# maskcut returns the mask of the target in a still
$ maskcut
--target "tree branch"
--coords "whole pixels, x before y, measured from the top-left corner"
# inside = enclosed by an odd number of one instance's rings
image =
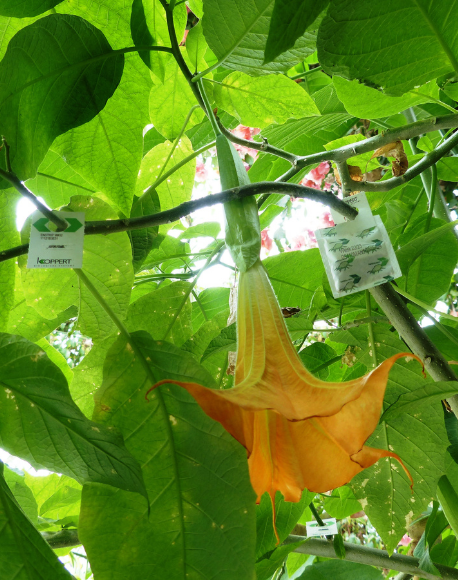
[[[431,377],[436,381],[457,381],[457,377],[442,354],[428,337],[424,330],[418,323],[414,316],[407,307],[402,298],[393,288],[390,284],[387,283],[370,289],[369,291],[412,352],[418,356],[422,361]],[[448,401],[455,415],[458,416],[458,394],[448,399]]]
[[[145,228],[174,222],[187,215],[202,208],[263,193],[273,194],[278,193],[296,197],[310,199],[328,206],[350,220],[356,217],[357,211],[335,196],[330,193],[290,183],[260,182],[236,188],[231,189],[199,199],[185,202],[174,208],[156,214],[135,218],[128,218],[124,219],[86,222],[85,227],[85,235],[107,234]],[[23,255],[28,252],[28,244],[0,252],[0,262]]]
[[[56,215],[41,202],[37,198],[18,178],[15,174],[4,170],[0,168],[0,176],[10,183],[22,196],[30,200],[41,213],[53,223],[57,226],[58,231],[64,231],[68,226],[67,222]]]
[[[438,580],[439,577],[445,580],[458,580],[458,570],[447,566],[435,564],[440,573],[440,577],[423,571],[418,566],[419,562],[418,558],[398,554],[388,555],[387,551],[375,549],[367,546],[360,546],[348,542],[344,542],[346,553],[345,560],[378,567],[391,569],[410,574],[415,575],[427,580]],[[312,538],[307,540],[301,545],[294,550],[295,552],[329,558],[337,559],[338,557],[335,552],[333,543],[323,539],[318,539]],[[284,543],[287,544],[299,541],[305,539],[301,536],[290,535]]]
[[[302,157],[298,156],[296,160],[296,166],[287,171],[286,173],[277,179],[277,181],[288,181],[306,166],[325,161],[333,161],[337,163],[345,161],[351,157],[372,151],[374,151],[382,146],[398,140],[404,140],[413,138],[426,133],[440,129],[458,127],[458,114],[452,115],[437,116],[399,127],[389,129],[377,135],[362,141],[350,144],[334,150],[320,152]],[[393,178],[379,184],[370,183],[366,191],[385,191],[381,189],[369,189],[374,185],[381,185],[398,178]],[[261,151],[261,144],[257,143],[258,147],[253,147],[251,140],[246,142],[244,145]],[[422,171],[440,158],[440,156],[423,167]],[[366,182],[357,182],[358,190],[363,190],[362,186]],[[404,182],[395,183],[393,182],[389,189]],[[440,147],[442,148],[445,142]]]
[[[41,535],[48,543],[53,549],[63,548],[68,547],[81,545],[81,542],[78,537],[78,531],[75,529],[63,529],[57,532],[42,532]]]

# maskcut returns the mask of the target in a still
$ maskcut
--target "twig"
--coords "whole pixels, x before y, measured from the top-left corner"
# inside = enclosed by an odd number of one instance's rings
[[[41,535],[48,543],[53,549],[65,548],[68,547],[81,545],[81,542],[78,537],[78,531],[75,529],[63,529],[57,532],[42,532]]]
[[[280,193],[297,197],[310,199],[331,207],[336,211],[349,219],[354,219],[357,214],[356,210],[332,194],[295,184],[270,182],[260,182],[228,190],[202,198],[183,203],[176,207],[156,214],[135,218],[129,218],[118,220],[94,221],[85,223],[85,235],[106,234],[150,227],[174,222],[187,215],[202,208],[237,199],[242,199],[249,196],[264,193]],[[11,249],[0,251],[0,262],[25,254],[28,250],[28,245],[23,245]]]
[[[68,226],[67,222],[59,217],[55,214],[41,202],[37,198],[18,178],[15,174],[4,170],[0,168],[0,176],[10,183],[22,196],[30,200],[41,213],[53,223],[57,226],[57,231],[64,231]]]
[[[422,571],[418,566],[419,562],[418,558],[399,554],[388,555],[387,551],[375,549],[367,546],[359,546],[348,542],[344,542],[346,554],[345,560],[378,567],[391,569],[410,574],[415,575],[427,580],[437,580],[441,578],[444,580],[458,580],[458,570],[447,566],[435,564],[441,574],[438,576]],[[323,539],[310,538],[304,542],[294,550],[295,552],[329,558],[337,559],[333,544]],[[290,535],[284,543],[287,544],[297,542],[304,539],[300,536]]]

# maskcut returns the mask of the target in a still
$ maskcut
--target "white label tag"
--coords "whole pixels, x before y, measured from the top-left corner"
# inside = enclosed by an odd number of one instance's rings
[[[338,533],[337,526],[335,518],[323,519],[324,526],[321,526],[315,521],[306,522],[306,529],[307,537],[329,535],[333,535]]]
[[[84,212],[53,212],[59,217],[65,220],[68,224],[67,229],[61,232],[53,231],[56,226],[38,211],[32,215],[27,268],[82,268],[84,235]]]

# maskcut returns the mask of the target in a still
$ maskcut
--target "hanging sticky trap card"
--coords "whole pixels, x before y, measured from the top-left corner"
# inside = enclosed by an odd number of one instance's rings
[[[39,212],[32,214],[30,239],[28,257],[27,268],[81,268],[83,259],[84,227],[84,213],[67,212],[63,211],[54,214],[68,222],[67,229],[57,233],[55,225]]]
[[[358,216],[354,220],[350,221],[331,210],[335,226],[328,228],[317,230],[315,234],[333,295],[336,298],[367,289],[392,280],[402,275],[396,256],[385,227],[380,217],[373,215],[364,191],[356,195],[346,198],[345,202],[359,210]]]

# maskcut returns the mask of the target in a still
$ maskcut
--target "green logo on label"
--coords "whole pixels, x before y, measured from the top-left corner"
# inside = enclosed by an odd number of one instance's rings
[[[76,218],[65,218],[66,222],[70,225],[62,232],[69,233],[73,233],[79,230],[84,225]],[[49,220],[46,218],[41,218],[32,224],[38,231],[43,233],[52,231],[47,227]]]

